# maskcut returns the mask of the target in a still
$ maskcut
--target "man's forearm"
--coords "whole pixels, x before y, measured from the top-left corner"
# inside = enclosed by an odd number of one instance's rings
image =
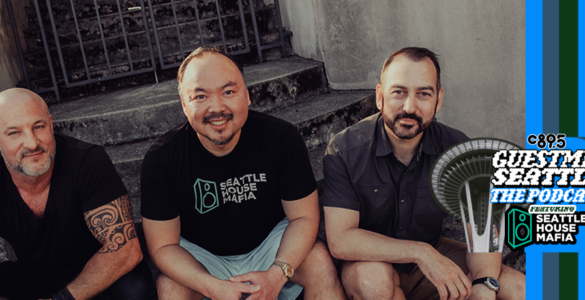
[[[359,228],[359,211],[342,208],[324,206],[326,223],[327,239],[331,254],[336,258],[348,261],[373,261],[393,263],[416,263],[420,265],[431,256],[439,254],[432,246],[426,243],[416,241],[395,239],[381,234]]]
[[[472,280],[483,277],[493,277],[498,279],[501,269],[501,264],[502,254],[498,252],[493,253],[468,252],[466,256],[467,265],[471,274]]]
[[[122,276],[132,270],[142,259],[142,253],[134,225],[131,206],[126,194],[112,201],[97,208],[84,213],[86,224],[93,235],[102,245],[101,249],[90,259],[78,277],[66,287],[76,299],[89,299],[106,289]]]
[[[329,242],[334,256],[344,260],[353,261],[369,261],[393,263],[416,263],[421,271],[438,290],[442,298],[450,295],[454,298],[467,297],[471,294],[471,285],[467,277],[458,265],[444,256],[427,243],[390,238],[376,233],[357,228],[349,228],[335,234],[334,240]]]
[[[276,260],[284,261],[285,262],[295,269],[302,263],[314,244],[316,240],[318,229],[319,219],[307,216],[290,221],[283,234],[279,248],[276,256]]]
[[[113,252],[101,251],[107,249],[107,244],[87,262],[83,270],[76,279],[66,286],[75,299],[90,299],[106,289],[121,277],[133,269],[142,259],[142,255],[139,244],[138,239],[134,238],[123,247],[117,251]]]
[[[382,261],[390,263],[421,263],[425,253],[435,250],[430,245],[422,242],[396,239],[392,238],[370,231],[357,228],[353,228],[344,231],[342,234],[336,234],[335,238],[328,237],[329,245],[333,256],[339,259],[350,261]]]

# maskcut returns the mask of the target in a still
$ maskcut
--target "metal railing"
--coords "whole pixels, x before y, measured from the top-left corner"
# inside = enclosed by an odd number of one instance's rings
[[[81,33],[73,0],[70,0],[71,8],[77,35],[79,46],[81,50],[85,72],[87,79],[73,82],[69,80],[68,72],[66,68],[64,59],[51,5],[50,0],[46,0],[47,7],[51,24],[53,34],[66,87],[72,87],[100,81],[118,78],[152,71],[156,70],[154,55],[150,38],[150,34],[144,34],[148,44],[151,63],[151,67],[135,70],[133,64],[130,49],[128,43],[128,36],[125,28],[122,9],[119,0],[116,1],[120,23],[124,39],[127,61],[130,71],[119,73],[112,72],[112,68],[107,48],[97,0],[93,0],[102,44],[107,65],[108,75],[101,76],[92,78],[89,69],[90,67],[87,60]],[[47,48],[44,36],[44,27],[41,20],[41,16],[37,1],[38,0],[34,0],[37,16],[45,44],[45,48]],[[144,8],[143,0],[140,0],[140,8],[142,12],[142,16],[144,25],[145,33],[149,32],[148,24]]]
[[[262,51],[271,48],[282,47],[282,57],[286,56],[286,47],[278,0],[273,0],[278,30],[278,41],[268,44],[262,45],[253,1],[249,1],[247,12],[241,0],[237,0],[237,15],[240,19],[241,37],[237,38],[239,47],[228,47],[223,21],[227,16],[221,13],[219,0],[214,0],[222,43],[205,41],[202,27],[204,20],[200,19],[196,0],[181,1],[170,0],[172,11],[172,24],[177,37],[168,37],[169,29],[161,34],[151,0],[147,0],[149,17],[143,0],[139,0],[141,6],[123,8],[119,0],[109,0],[114,8],[106,14],[100,12],[101,7],[97,0],[93,0],[93,8],[98,29],[96,33],[88,34],[87,23],[83,29],[78,18],[78,12],[74,0],[69,0],[67,5],[70,6],[71,16],[58,15],[59,19],[72,18],[71,27],[75,26],[75,42],[62,44],[54,10],[51,0],[44,0],[50,25],[49,31],[45,26],[39,0],[33,0],[41,38],[51,79],[51,87],[36,89],[32,88],[11,6],[11,0],[5,0],[15,40],[26,87],[38,93],[55,92],[56,101],[60,101],[59,86],[62,82],[66,88],[74,87],[96,82],[119,78],[157,70],[157,66],[163,69],[177,67],[189,52],[200,46],[210,45],[223,47],[225,51],[234,55],[250,53],[255,44],[259,62],[263,61]],[[190,26],[193,21],[185,20],[180,23],[177,13],[176,2],[180,2],[184,5],[191,1],[197,25],[197,33],[180,29]],[[141,10],[141,17],[144,31],[127,32],[124,15]],[[128,36],[132,35],[134,40],[143,33],[149,53],[145,56],[133,55]],[[103,23],[105,18],[111,21],[117,16],[119,20],[116,25],[121,34],[113,37],[106,34]],[[166,37],[178,40],[178,49],[171,49],[170,53],[165,53],[164,44]],[[114,49],[117,59],[111,58],[112,47],[108,47],[108,43],[112,44],[115,38],[124,40],[122,47]],[[246,19],[246,13],[249,13],[254,33],[254,42],[249,41]],[[72,63],[71,54],[64,54],[63,49],[71,49],[78,46],[80,57]],[[174,62],[165,63],[165,57],[177,57]],[[50,42],[47,35],[48,30],[53,39],[54,46],[50,47]],[[151,37],[151,30],[156,47],[156,55]],[[53,67],[54,52],[57,52],[56,63]],[[59,1],[56,6],[62,5],[68,1]],[[120,52],[124,52],[124,60],[120,59]],[[185,45],[184,39],[189,39],[189,45]],[[70,64],[83,66],[73,68]],[[158,56],[158,66],[154,57]],[[88,54],[88,48],[94,52]],[[199,39],[198,43],[190,42]],[[97,55],[95,51],[100,48]]]
[[[147,0],[149,4],[150,13],[153,30],[158,51],[160,65],[162,69],[166,69],[179,66],[186,56],[186,53],[180,28],[181,24],[178,19],[176,12],[176,7],[175,0],[170,1],[173,13],[173,21],[179,46],[181,61],[168,64],[164,63],[164,52],[161,46],[161,39],[158,34],[158,30],[151,0]],[[265,45],[261,44],[260,34],[258,29],[256,13],[253,1],[250,1],[249,8],[255,37],[255,41],[259,62],[263,61],[262,51],[268,49],[278,47],[282,47],[282,56],[286,58],[286,47],[284,34],[283,30],[279,4],[278,0],[274,0],[279,32],[279,41]],[[220,10],[219,1],[215,0],[215,4],[218,22],[222,41],[221,45],[225,51],[233,55],[245,54],[251,52],[251,49],[245,19],[245,12],[242,0],[238,0],[238,10],[241,22],[242,36],[244,40],[244,48],[233,51],[229,51],[226,41],[226,37],[223,24],[223,17]],[[200,14],[197,5],[197,0],[192,1],[198,31],[199,45],[190,48],[193,50],[199,46],[205,46],[210,44],[216,46],[214,43],[205,43],[202,28],[202,21],[199,16]],[[183,24],[188,23],[186,20]]]

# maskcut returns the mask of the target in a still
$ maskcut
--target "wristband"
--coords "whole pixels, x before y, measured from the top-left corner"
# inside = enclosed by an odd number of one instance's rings
[[[286,277],[288,281],[289,280],[291,279],[294,273],[294,269],[287,263],[282,261],[274,261],[272,265],[275,265],[279,267],[283,270],[285,278]]]
[[[476,284],[483,284],[487,286],[490,289],[494,291],[495,291],[496,295],[497,295],[500,289],[500,285],[497,279],[496,279],[492,277],[483,277],[481,278],[476,279],[472,282],[472,286]]]
[[[51,296],[51,299],[54,300],[75,300],[75,298],[74,298],[66,287],[64,287],[58,291]]]

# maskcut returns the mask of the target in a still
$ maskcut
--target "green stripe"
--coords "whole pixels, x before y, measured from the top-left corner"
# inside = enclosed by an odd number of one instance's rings
[[[578,300],[578,253],[559,253],[559,299],[568,300]]]
[[[559,103],[559,132],[567,134],[570,137],[578,137],[578,0],[561,0],[559,6],[559,68]]]

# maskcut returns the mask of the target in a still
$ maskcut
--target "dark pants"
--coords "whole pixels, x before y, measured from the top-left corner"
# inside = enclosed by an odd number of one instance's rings
[[[70,280],[66,280],[55,276],[47,276],[36,271],[18,262],[4,262],[0,263],[0,296],[13,300],[21,300],[51,298],[51,295],[67,285]],[[131,271],[123,276],[119,279],[107,289],[93,299],[106,300],[152,300],[156,299],[151,272],[147,264],[143,261]]]

